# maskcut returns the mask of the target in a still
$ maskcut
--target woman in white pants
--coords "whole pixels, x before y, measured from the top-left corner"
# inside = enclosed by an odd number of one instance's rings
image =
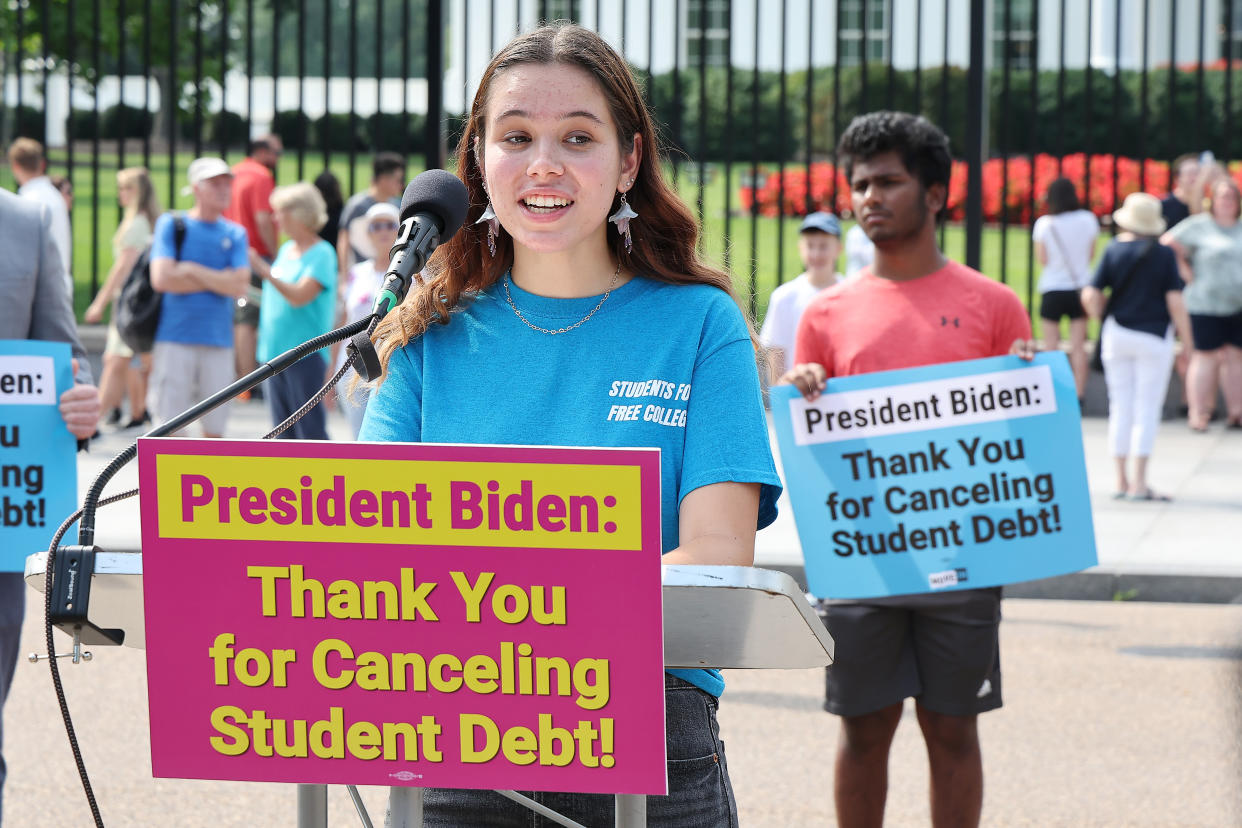
[[[1103,253],[1092,284],[1083,290],[1083,305],[1094,318],[1102,318],[1101,349],[1109,400],[1109,442],[1116,465],[1116,497],[1137,500],[1169,500],[1168,496],[1155,493],[1147,483],[1147,468],[1161,414],[1174,357],[1173,326],[1186,346],[1191,342],[1190,322],[1181,293],[1183,286],[1173,251],[1156,241],[1165,228],[1159,200],[1145,192],[1129,195],[1112,218],[1122,230]],[[1111,291],[1106,304],[1103,291]],[[1131,474],[1129,458],[1134,460]]]

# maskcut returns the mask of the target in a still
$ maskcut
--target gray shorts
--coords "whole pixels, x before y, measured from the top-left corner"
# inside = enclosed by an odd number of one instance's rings
[[[969,716],[1002,706],[998,627],[1001,616],[1001,588],[992,588],[923,595],[904,596],[872,602],[829,602],[820,607],[826,626],[836,645],[836,660],[826,671],[825,710],[840,716],[861,716],[913,697],[928,710],[947,715]]]
[[[232,348],[182,344],[174,342],[158,341],[153,345],[152,368],[148,389],[148,404],[157,424],[166,422],[234,381],[236,377]],[[199,421],[205,435],[222,436],[227,425],[229,411],[227,403],[203,416]],[[183,430],[174,436],[185,436]]]

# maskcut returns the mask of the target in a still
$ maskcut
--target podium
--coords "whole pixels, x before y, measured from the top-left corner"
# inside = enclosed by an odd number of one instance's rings
[[[833,641],[790,575],[751,567],[705,566],[665,566],[662,570],[665,666],[672,668],[787,669],[824,667],[831,663],[834,651]],[[124,645],[139,648],[145,647],[141,553],[101,552],[96,559],[90,594],[89,619],[100,628],[125,630]],[[390,796],[389,809],[392,828],[418,828],[422,823],[422,789],[396,786]],[[325,828],[327,822],[326,785],[298,785],[298,828]],[[615,825],[619,828],[643,828],[646,824],[644,795],[617,795]],[[29,586],[42,592],[45,584],[46,552],[28,556],[24,577]],[[371,825],[354,788],[349,788],[364,825]],[[511,791],[498,792],[529,806],[536,804]],[[535,809],[555,820],[541,805]],[[559,824],[574,826],[578,824],[562,819]]]

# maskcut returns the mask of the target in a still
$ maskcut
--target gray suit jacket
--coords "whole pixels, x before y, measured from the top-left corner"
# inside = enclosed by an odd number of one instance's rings
[[[63,264],[51,236],[51,223],[47,207],[21,198],[0,188],[0,339],[59,341],[67,342],[79,364],[76,382],[88,383],[92,382],[89,361],[78,336],[70,298],[67,294]]]

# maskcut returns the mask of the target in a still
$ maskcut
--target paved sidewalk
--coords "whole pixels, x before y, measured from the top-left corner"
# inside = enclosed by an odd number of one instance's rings
[[[1123,826],[1242,826],[1242,709],[1242,606],[1007,599],[1001,635],[1005,707],[980,718],[985,767],[983,824],[989,828]],[[295,825],[295,793],[292,785],[152,779],[142,650],[95,647],[93,662],[61,669],[88,770],[108,828],[220,828]],[[819,670],[727,671],[719,718],[743,827],[794,828],[834,825],[831,784],[838,721],[820,710],[824,674]],[[5,826],[89,826],[90,816],[60,720],[46,666],[20,662],[6,710],[5,753],[10,772],[4,791]],[[929,826],[927,759],[909,703],[890,758],[887,826]],[[329,788],[330,826],[359,826],[343,786]],[[23,634],[23,651],[41,649],[41,606],[30,605]],[[362,788],[372,818],[382,825],[384,788]]]

